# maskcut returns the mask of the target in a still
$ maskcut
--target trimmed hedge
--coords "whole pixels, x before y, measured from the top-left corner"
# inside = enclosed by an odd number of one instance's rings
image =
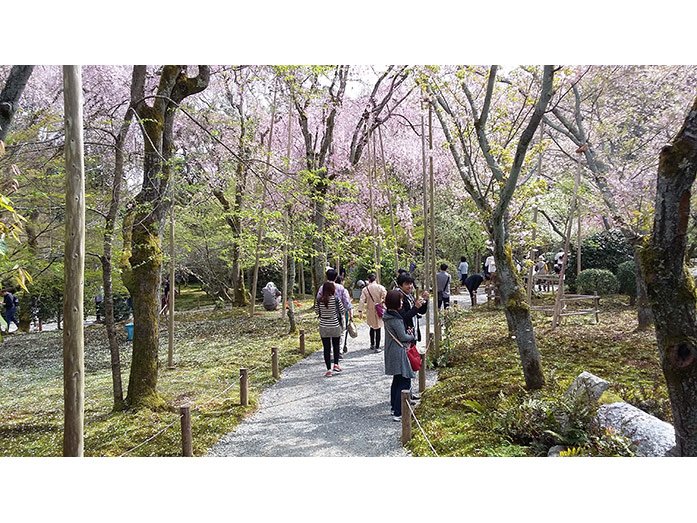
[[[634,261],[628,261],[619,265],[617,271],[617,278],[619,286],[619,293],[632,297],[636,297],[637,286],[636,275],[636,266]]]
[[[576,280],[577,291],[582,294],[593,294],[594,292],[600,295],[607,295],[617,293],[619,285],[617,278],[611,271],[604,269],[585,269],[579,274]]]

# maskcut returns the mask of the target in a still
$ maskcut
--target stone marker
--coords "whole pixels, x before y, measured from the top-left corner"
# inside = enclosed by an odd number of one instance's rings
[[[583,399],[589,402],[593,403],[597,402],[600,397],[608,388],[610,383],[586,371],[584,371],[575,379],[564,394],[566,396],[578,400]]]
[[[600,406],[597,415],[598,422],[601,428],[610,428],[630,439],[637,447],[636,456],[649,457],[664,456],[675,447],[675,432],[673,426],[627,403],[618,402]]]

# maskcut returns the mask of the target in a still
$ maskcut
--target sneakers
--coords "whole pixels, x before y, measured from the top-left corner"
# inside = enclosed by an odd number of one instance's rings
[[[333,367],[333,372],[342,372],[342,370],[338,364],[335,364]]]
[[[332,372],[333,371],[329,370],[325,372],[324,376],[327,377],[332,377]]]
[[[421,399],[421,395],[418,393],[412,393],[411,395],[411,399],[415,400],[419,400]]]
[[[400,422],[402,421],[402,417],[400,416],[393,416],[392,419],[394,422]]]

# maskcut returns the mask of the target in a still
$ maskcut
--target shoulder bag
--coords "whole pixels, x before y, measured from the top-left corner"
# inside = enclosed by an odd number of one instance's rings
[[[408,360],[413,371],[415,372],[419,371],[422,365],[422,361],[421,354],[418,352],[415,341],[410,346],[406,351]],[[404,349],[404,345],[395,337],[389,329],[385,325],[385,329],[398,345]]]
[[[375,311],[379,318],[381,318],[384,316],[385,308],[384,304],[380,302],[380,303],[375,302],[374,298],[372,297],[372,293],[370,292],[368,287],[366,287],[366,290],[370,296],[372,301],[374,302]]]

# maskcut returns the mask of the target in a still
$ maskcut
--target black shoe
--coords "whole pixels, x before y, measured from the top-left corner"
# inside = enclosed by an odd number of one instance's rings
[[[343,349],[343,353],[347,353],[347,346],[344,346]]]

